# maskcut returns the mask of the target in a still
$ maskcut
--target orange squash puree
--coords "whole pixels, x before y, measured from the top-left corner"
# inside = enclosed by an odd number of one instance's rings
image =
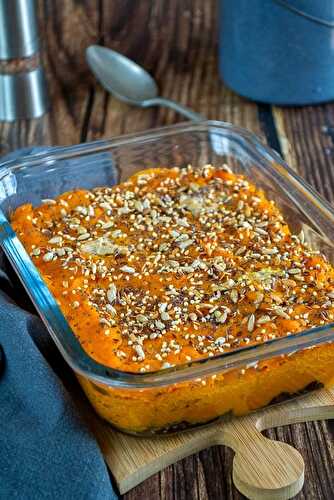
[[[94,407],[100,416],[122,430],[137,433],[169,428],[173,429],[173,424],[184,424],[192,425],[208,422],[219,416],[231,413],[240,416],[267,405],[279,395],[294,394],[316,381],[320,381],[327,386],[333,385],[334,380],[333,373],[334,348],[331,344],[327,348],[318,347],[308,351],[303,351],[289,357],[272,360],[266,363],[259,363],[258,369],[248,368],[244,374],[238,369],[225,374],[186,383],[181,383],[166,387],[136,390],[116,389],[94,383],[80,376],[79,380]]]
[[[114,186],[68,192],[35,208],[28,203],[16,209],[12,216],[12,225],[56,299],[75,334],[88,354],[97,361],[114,368],[130,372],[150,372],[217,355],[329,323],[334,320],[334,269],[322,254],[309,248],[300,236],[292,235],[277,206],[243,176],[232,173],[228,167],[217,168],[206,166],[199,169],[148,169],[133,175],[127,182]],[[119,428],[135,432],[163,428],[176,424],[205,422],[228,412],[241,415],[267,404],[282,393],[294,394],[314,382],[331,385],[334,377],[334,348],[331,343],[321,346],[200,380],[149,389],[114,389],[79,376],[80,382],[98,413]]]

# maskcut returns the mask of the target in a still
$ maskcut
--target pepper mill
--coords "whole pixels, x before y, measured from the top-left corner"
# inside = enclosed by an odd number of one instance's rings
[[[0,0],[0,121],[12,121],[20,119],[28,119],[40,117],[47,111],[48,105],[47,89],[44,71],[41,63],[36,4],[35,0]]]

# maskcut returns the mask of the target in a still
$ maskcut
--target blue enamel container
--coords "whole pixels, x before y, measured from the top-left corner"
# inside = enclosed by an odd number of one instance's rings
[[[241,95],[257,101],[283,105],[300,105],[324,102],[334,99],[334,0],[220,0],[219,19],[220,23],[219,36],[219,63],[220,74],[226,85]]]

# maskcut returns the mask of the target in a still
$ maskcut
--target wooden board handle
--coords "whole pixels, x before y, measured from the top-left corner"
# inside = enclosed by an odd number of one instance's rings
[[[334,392],[323,389],[302,398],[268,408],[246,416],[222,421],[208,427],[198,428],[188,432],[174,435],[148,438],[139,438],[119,433],[96,417],[90,419],[95,434],[99,441],[107,462],[115,477],[121,493],[124,493],[148,477],[164,467],[200,450],[215,445],[227,445],[235,451],[233,470],[233,479],[236,486],[249,499],[262,499],[279,500],[291,498],[302,489],[304,478],[304,464],[300,453],[287,444],[269,440],[261,434],[261,430],[297,422],[334,418]]]
[[[232,448],[235,452],[233,464],[233,481],[238,490],[248,498],[253,499],[282,500],[292,498],[301,490],[304,480],[304,462],[300,453],[288,444],[270,440],[262,435],[257,429],[255,425],[250,425],[249,419],[242,419],[236,424],[232,423],[221,431],[220,442]]]

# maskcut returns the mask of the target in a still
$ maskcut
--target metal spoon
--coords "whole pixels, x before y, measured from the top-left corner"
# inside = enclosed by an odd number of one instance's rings
[[[130,104],[136,105],[144,108],[152,106],[166,106],[178,112],[191,120],[200,121],[204,119],[201,115],[184,106],[179,104],[172,100],[163,98],[158,96],[158,88],[155,81],[148,72],[131,60],[124,56],[110,49],[96,45],[92,45],[87,48],[86,53],[87,62],[96,77],[105,89],[110,92],[117,98]]]

